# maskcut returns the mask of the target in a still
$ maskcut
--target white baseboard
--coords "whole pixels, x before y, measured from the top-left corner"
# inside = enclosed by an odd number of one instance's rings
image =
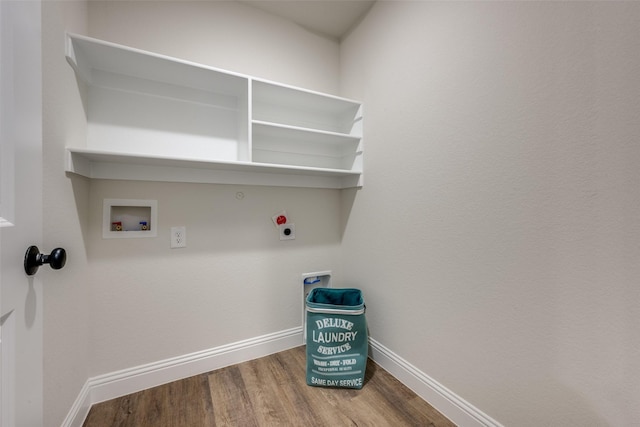
[[[159,361],[90,378],[85,383],[61,427],[81,427],[92,405],[101,402],[177,380],[268,355],[302,345],[302,326],[198,352]],[[503,427],[503,426],[410,364],[374,339],[370,338],[370,350],[369,355],[375,362],[424,399],[460,427]]]
[[[302,345],[302,326],[241,341],[202,351],[176,357],[94,377],[87,380],[69,413],[63,422],[61,427],[81,427],[92,405],[104,401],[184,378],[196,375],[245,361],[254,359]]]
[[[370,338],[370,358],[421,397],[458,426],[463,427],[504,427],[499,423],[418,369],[374,339]]]

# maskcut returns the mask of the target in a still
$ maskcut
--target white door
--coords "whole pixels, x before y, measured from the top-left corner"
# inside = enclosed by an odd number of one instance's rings
[[[42,427],[43,390],[42,285],[39,275],[26,276],[23,266],[24,253],[31,244],[42,248],[42,129],[41,1],[0,0],[0,355],[0,427]]]

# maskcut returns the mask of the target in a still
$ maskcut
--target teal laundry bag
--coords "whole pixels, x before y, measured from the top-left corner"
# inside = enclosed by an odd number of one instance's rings
[[[311,386],[350,388],[359,389],[363,386],[368,354],[368,333],[365,315],[365,304],[360,290],[351,288],[315,288],[308,295],[306,301],[306,362],[307,366],[306,377],[307,384]]]

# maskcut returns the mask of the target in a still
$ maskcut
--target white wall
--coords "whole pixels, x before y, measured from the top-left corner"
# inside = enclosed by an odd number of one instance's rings
[[[214,185],[93,181],[90,185],[90,224],[86,236],[92,275],[90,281],[92,300],[91,376],[209,348],[290,328],[301,325],[301,274],[321,270],[337,270],[339,242],[339,191]],[[338,86],[339,47],[336,43],[309,33],[294,25],[249,7],[232,2],[89,2],[89,28],[91,36],[236,71],[320,90],[334,91]],[[158,239],[103,240],[101,235],[102,203],[103,198],[158,199]],[[281,242],[271,217],[284,208],[296,225],[296,240]],[[177,250],[169,248],[169,227],[186,225],[188,248]],[[239,190],[245,196],[241,201],[235,197]]]
[[[64,59],[64,34],[66,30],[285,83],[335,93],[339,85],[339,44],[314,35],[292,24],[236,2],[44,2],[45,115],[45,238],[47,247],[64,246],[68,252],[67,266],[47,282],[45,325],[45,417],[48,426],[60,425],[87,378],[300,326],[302,306],[301,273],[330,269],[339,278],[340,193],[334,190],[88,180],[63,174],[64,146],[83,144],[86,122],[73,72]],[[151,239],[101,239],[102,204],[103,198],[158,199],[158,237]],[[296,225],[296,240],[281,242],[270,217],[284,208]],[[186,225],[188,246],[184,249],[169,249],[169,227]]]
[[[92,291],[92,339],[91,376],[178,356],[300,326],[302,306],[301,274],[322,270],[339,271],[339,194],[337,190],[282,189],[267,187],[104,181],[94,181],[91,186],[91,229],[88,235],[92,277],[89,284]],[[146,198],[158,200],[159,237],[155,239],[102,240],[99,221],[102,217],[102,198]],[[284,208],[296,225],[296,241],[280,241],[271,217]],[[169,249],[169,227],[187,225],[187,249]],[[244,194],[242,201],[235,198],[238,191]]]
[[[90,36],[150,51],[193,61],[219,68],[328,93],[336,93],[339,85],[339,47],[336,42],[311,33],[288,21],[234,1],[92,1],[90,9]]]
[[[640,286],[640,189],[639,101],[640,97],[640,4],[603,2],[378,2],[357,29],[341,44],[342,95],[364,100],[366,147],[364,190],[344,195],[345,201],[356,198],[348,213],[342,247],[344,280],[364,288],[371,336],[504,425],[636,425],[640,423],[640,334]]]
[[[48,268],[39,272],[44,283],[44,426],[59,426],[77,397],[89,374],[90,313],[88,284],[93,274],[87,263],[86,250],[83,232],[87,227],[89,219],[88,215],[89,185],[87,180],[81,178],[66,176],[64,170],[64,147],[71,141],[79,139],[86,130],[86,121],[80,100],[77,95],[78,87],[74,76],[64,58],[64,32],[68,30],[81,33],[87,31],[87,14],[86,3],[79,1],[42,1],[43,118],[43,171],[44,241],[41,250],[45,252],[57,247],[66,248],[68,259],[63,270],[53,272]]]

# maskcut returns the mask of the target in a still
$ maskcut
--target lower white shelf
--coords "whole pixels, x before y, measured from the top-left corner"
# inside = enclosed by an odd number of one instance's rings
[[[182,182],[254,185],[342,189],[362,186],[362,173],[358,171],[260,163],[224,161],[205,161],[197,159],[142,155],[126,154],[83,148],[67,148],[66,159],[66,171],[94,179],[134,180],[147,181]]]

